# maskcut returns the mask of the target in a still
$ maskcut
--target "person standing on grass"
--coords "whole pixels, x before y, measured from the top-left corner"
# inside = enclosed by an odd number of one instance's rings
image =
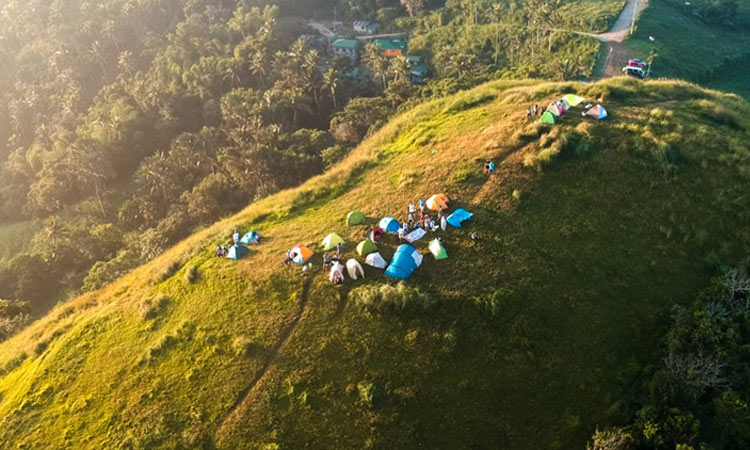
[[[495,163],[492,161],[490,161],[488,167],[488,177],[489,177],[493,174],[495,167]]]
[[[238,231],[238,230],[235,229],[233,234],[232,236],[234,244],[234,245],[238,245],[240,240],[240,235]]]
[[[527,120],[531,120],[532,118],[532,110],[530,105],[527,109],[526,113],[527,115]]]
[[[419,200],[419,204],[420,212],[423,213],[424,213],[425,207],[425,201],[422,199]]]
[[[337,251],[339,259],[341,259],[343,255],[343,245],[340,241],[337,245]]]
[[[534,116],[535,118],[538,117],[539,113],[539,109],[538,104],[535,104],[534,107]]]
[[[404,242],[405,234],[406,232],[405,227],[401,227],[400,229],[399,227],[398,234],[399,242]]]

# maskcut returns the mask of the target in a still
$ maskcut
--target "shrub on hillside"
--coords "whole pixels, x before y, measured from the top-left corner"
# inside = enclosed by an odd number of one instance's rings
[[[144,320],[152,319],[160,315],[170,302],[170,300],[165,294],[160,294],[155,297],[148,297],[141,302],[139,309],[140,314]]]
[[[192,265],[186,269],[185,274],[185,280],[188,284],[192,284],[193,283],[197,280],[198,274],[198,270],[197,266]]]
[[[435,301],[415,288],[409,287],[404,282],[400,282],[395,286],[386,284],[369,286],[364,286],[353,289],[349,294],[355,305],[359,308],[370,313],[394,313],[407,310],[430,309],[435,305]]]

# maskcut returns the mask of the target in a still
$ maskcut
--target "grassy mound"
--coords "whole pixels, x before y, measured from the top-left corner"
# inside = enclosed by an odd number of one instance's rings
[[[192,237],[116,283],[61,306],[0,348],[0,446],[75,448],[224,448],[283,449],[306,448],[515,448],[581,448],[597,425],[629,419],[632,406],[622,400],[653,358],[659,320],[674,304],[688,302],[720,265],[740,265],[750,253],[750,215],[746,188],[750,172],[750,106],[740,98],[675,82],[639,82],[619,78],[598,84],[496,82],[421,106],[395,119],[333,169],[294,190],[281,192]],[[361,210],[373,221],[388,214],[403,219],[408,203],[440,191],[476,215],[469,227],[444,234],[449,259],[436,261],[428,254],[412,278],[400,284],[366,265],[366,280],[333,287],[319,267],[320,253],[307,273],[280,264],[285,250],[299,243],[315,247],[330,231],[345,237],[348,258],[367,229],[342,225],[347,211]],[[611,114],[607,121],[593,122],[572,110],[554,127],[525,121],[527,104],[546,104],[566,93],[576,93],[605,103]],[[238,262],[214,258],[214,249],[235,227],[259,229],[266,239]],[[498,167],[492,178],[483,177],[481,160],[492,156]],[[398,244],[389,234],[378,250],[388,260]],[[416,245],[425,253],[429,238]]]

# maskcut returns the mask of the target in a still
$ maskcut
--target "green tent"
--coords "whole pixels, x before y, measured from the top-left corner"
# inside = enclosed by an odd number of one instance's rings
[[[542,122],[540,123],[550,124],[554,124],[556,123],[556,119],[555,115],[548,111],[546,111],[541,117],[540,121]]]
[[[331,233],[323,240],[322,245],[324,252],[335,248],[339,243],[343,244],[345,243],[344,239],[339,236],[339,235],[335,233]]]
[[[445,249],[441,242],[437,239],[433,239],[429,244],[429,248],[435,259],[436,260],[446,259],[448,257]]]
[[[366,222],[366,218],[364,214],[360,212],[350,212],[347,216],[347,225],[350,226],[365,224]]]
[[[362,256],[367,255],[371,253],[377,252],[377,246],[374,242],[369,239],[362,240],[357,246],[357,253]]]
[[[566,101],[572,106],[574,107],[579,105],[580,104],[586,100],[582,97],[572,94],[567,94],[562,98]]]

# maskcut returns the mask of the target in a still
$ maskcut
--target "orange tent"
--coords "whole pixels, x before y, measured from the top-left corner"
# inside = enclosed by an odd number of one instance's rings
[[[298,245],[291,250],[291,256],[294,262],[300,264],[304,264],[309,259],[313,256],[314,252],[307,247],[302,245]]]
[[[426,202],[427,209],[428,208],[436,211],[440,209],[447,209],[448,207],[447,203],[449,202],[448,197],[443,194],[437,194],[430,197]]]

